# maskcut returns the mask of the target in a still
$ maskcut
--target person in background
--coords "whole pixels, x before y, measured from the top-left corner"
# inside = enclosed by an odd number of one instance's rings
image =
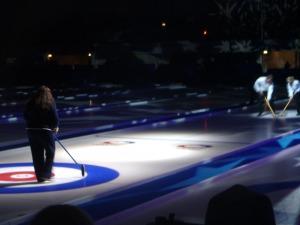
[[[254,191],[243,185],[239,184],[235,184],[227,189],[213,196],[209,201],[205,217],[205,225],[248,225],[276,225],[274,212],[271,200],[268,196]]]
[[[68,205],[64,204],[65,205],[52,205],[45,208],[40,211],[35,215],[30,224],[31,225],[92,225],[94,224],[91,218],[84,211],[77,207],[72,205]]]
[[[273,80],[273,76],[271,75],[267,75],[269,76],[262,76],[258,78],[257,79],[255,82],[253,87],[255,92],[257,93],[258,97],[259,111],[258,116],[262,115],[265,109],[265,97],[266,97],[270,104],[270,105],[275,112],[274,108],[273,99],[272,99],[274,88]]]
[[[292,97],[294,101],[295,99],[297,114],[298,117],[300,114],[300,82],[293,77],[295,76],[290,76],[286,78],[287,84],[287,90],[288,96],[291,100]]]
[[[49,181],[52,176],[52,169],[54,160],[55,152],[55,141],[53,136],[53,132],[58,132],[58,125],[59,121],[56,109],[56,104],[51,92],[49,88],[45,86],[41,86],[38,90],[29,100],[26,104],[24,112],[24,117],[26,124],[27,133],[31,150],[34,168],[36,176],[38,182],[44,182]]]

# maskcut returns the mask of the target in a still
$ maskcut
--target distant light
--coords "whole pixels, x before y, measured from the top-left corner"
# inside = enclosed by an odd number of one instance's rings
[[[207,36],[208,35],[208,31],[206,30],[203,31],[203,36]]]
[[[166,22],[162,22],[161,25],[162,27],[166,27]]]
[[[263,54],[266,55],[268,54],[268,50],[263,50]]]
[[[53,56],[50,52],[47,56],[47,58],[49,61],[52,57],[53,59]]]
[[[92,53],[89,52],[88,55],[90,58],[92,55]]]

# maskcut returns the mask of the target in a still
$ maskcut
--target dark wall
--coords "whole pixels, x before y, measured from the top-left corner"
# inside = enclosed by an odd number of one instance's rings
[[[252,85],[256,78],[262,75],[262,70],[260,65],[256,63],[257,57],[257,53],[243,53],[208,55],[203,55],[196,53],[188,53],[176,52],[170,56],[168,64],[153,65],[144,63],[133,55],[129,54],[122,57],[117,57],[109,59],[104,65],[98,67],[97,69],[90,65],[82,66],[78,65],[70,66],[62,66],[54,64],[28,64],[2,65],[0,72],[1,73],[0,80],[2,86],[17,85],[49,84],[54,85],[80,85],[93,82],[108,82],[130,84],[135,85],[159,82],[165,83],[176,82],[182,82],[193,85],[217,84],[246,86]],[[297,77],[299,74],[299,70],[291,69],[276,70],[268,71],[274,74],[276,83],[284,84],[286,75],[293,75]]]

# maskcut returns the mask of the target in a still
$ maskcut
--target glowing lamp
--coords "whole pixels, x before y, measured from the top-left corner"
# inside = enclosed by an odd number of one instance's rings
[[[50,52],[47,56],[47,58],[49,61],[52,57],[53,59],[53,56]]]

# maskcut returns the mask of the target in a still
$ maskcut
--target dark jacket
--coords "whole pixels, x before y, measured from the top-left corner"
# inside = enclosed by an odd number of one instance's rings
[[[34,101],[29,101],[26,105],[24,112],[24,116],[26,123],[27,128],[48,128],[53,129],[57,127],[59,122],[58,115],[56,110],[56,106],[55,102],[49,109],[43,109],[37,106],[32,102]]]

